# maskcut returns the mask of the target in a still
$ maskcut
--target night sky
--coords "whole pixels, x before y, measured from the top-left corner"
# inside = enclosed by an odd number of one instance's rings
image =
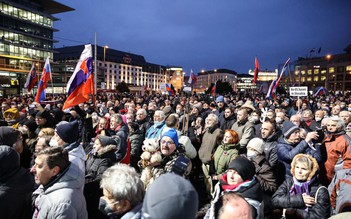
[[[312,48],[316,50],[316,55],[323,56],[330,54],[343,53],[345,48],[351,43],[351,0],[311,0],[307,1],[301,0],[190,0],[89,0],[82,1],[63,0],[56,0],[75,9],[75,11],[54,15],[61,20],[54,23],[56,28],[61,30],[53,35],[59,42],[54,47],[70,46],[89,43],[94,43],[94,32],[97,32],[98,46],[107,45],[111,48],[141,55],[149,62],[162,65],[182,66],[188,74],[192,68],[194,72],[222,68],[227,68],[241,73],[245,73],[254,68],[254,60],[257,55],[262,69],[274,70],[288,58],[295,60],[299,57],[308,57]],[[317,54],[319,47],[321,52]]]

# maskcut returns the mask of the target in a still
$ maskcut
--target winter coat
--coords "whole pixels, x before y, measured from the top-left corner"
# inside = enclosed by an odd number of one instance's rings
[[[241,149],[240,148],[240,153],[246,153],[246,147],[249,141],[253,138],[254,134],[254,128],[252,123],[248,121],[244,122],[237,122],[239,121],[235,122],[231,128],[233,130],[237,132],[240,140],[239,142]]]
[[[33,178],[29,172],[29,171],[20,166],[20,163],[18,154],[13,148],[6,146],[0,146],[0,210],[2,219],[24,219],[31,218],[31,195],[35,185]]]
[[[127,125],[125,125],[122,121],[122,124],[119,128],[115,130],[115,134],[112,135],[112,137],[116,136],[120,138],[120,144],[118,148],[119,150],[116,151],[116,156],[117,160],[119,161],[124,158],[127,152],[127,146],[128,148],[127,142],[129,133],[129,129]],[[120,160],[120,158],[121,157],[117,156],[117,155],[122,154],[123,156]]]
[[[256,171],[256,177],[260,183],[262,189],[266,194],[270,194],[271,195],[276,191],[277,187],[275,176],[271,167],[265,158],[266,157],[262,154],[263,155],[258,155],[251,161],[254,163]]]
[[[223,143],[219,146],[218,146],[213,156],[213,160],[216,173],[218,179],[220,179],[222,174],[223,173],[228,169],[230,162],[238,156],[239,156],[239,151],[240,145],[238,144],[225,144]]]
[[[130,210],[124,214],[123,215],[120,219],[141,219],[141,212],[143,203],[139,203]],[[111,219],[113,219],[112,217]]]
[[[200,160],[205,164],[209,164],[209,163],[212,159],[212,154],[215,152],[216,148],[215,148],[217,143],[216,140],[217,137],[221,131],[217,124],[210,128],[204,133],[201,146],[198,152]]]
[[[232,125],[235,123],[236,119],[236,118],[235,114],[233,114],[227,118],[224,117],[223,122],[223,124],[222,122],[220,127],[224,132],[227,129],[231,129]]]
[[[142,148],[144,137],[143,133],[141,130],[137,130],[130,134],[129,138],[131,146],[130,161],[130,165],[135,168],[139,168],[137,164],[140,159],[140,155],[142,154]]]
[[[70,144],[67,144],[65,147],[66,150],[68,150],[69,156],[69,161],[73,164],[71,165],[76,165],[79,169],[79,176],[83,178],[84,178],[85,174],[85,168],[86,154],[81,144],[77,141]],[[82,185],[83,187],[83,184]]]
[[[44,187],[40,186],[36,192],[40,193],[38,197],[36,198],[35,203],[36,210],[33,215],[33,218],[44,219],[68,218],[73,219],[87,219],[88,217],[85,198],[81,186],[84,182],[84,178],[79,176],[79,170],[77,166],[71,164],[68,168],[55,179],[48,184]]]
[[[99,181],[104,171],[111,166],[116,162],[117,162],[115,154],[116,146],[114,145],[105,145],[107,146],[103,147],[95,154],[90,153],[88,156],[86,163],[85,172],[85,176],[86,182],[95,181]]]
[[[328,136],[327,136],[325,140],[324,141],[327,153],[327,159],[325,163],[326,174],[329,181],[329,183],[332,179],[336,171],[340,169],[350,169],[351,167],[351,149],[350,151],[351,143],[351,139],[346,135],[344,131]]]
[[[155,124],[152,126],[147,130],[145,138],[154,138],[159,139],[161,136],[162,130],[163,132],[164,127],[166,127],[165,121],[162,122],[158,124]]]
[[[293,185],[293,178],[287,178],[284,182],[278,189],[273,196],[272,201],[275,208],[287,209],[286,218],[300,218],[317,219],[328,218],[330,215],[331,207],[328,190],[325,188],[321,188],[318,192],[317,202],[313,206],[308,208],[308,211],[305,211],[306,206],[304,202],[301,194],[293,195],[290,194],[290,190]],[[315,196],[318,189],[321,185],[317,180],[309,186],[310,196],[316,198]]]
[[[310,147],[308,143],[304,140],[300,141],[297,145],[292,145],[294,144],[290,143],[282,136],[278,141],[277,148],[277,153],[279,162],[282,162],[285,168],[285,175],[286,177],[290,177],[292,176],[290,172],[291,168],[291,163],[296,154],[300,154],[298,153],[308,154],[315,158],[319,164],[322,160],[321,152],[321,148],[318,146],[315,148]]]
[[[218,122],[220,127],[225,121],[224,114],[226,105],[222,108],[218,108],[215,112],[214,110],[214,114],[218,116]]]
[[[253,215],[255,219],[262,218],[263,218],[263,207],[262,203],[263,199],[263,193],[262,191],[259,183],[255,177],[251,180],[242,184],[233,190],[224,191],[222,187],[223,182],[224,183],[223,179],[227,179],[225,174],[220,181],[216,184],[213,195],[213,199],[204,219],[214,219],[217,217],[214,215],[218,214],[218,210],[222,207],[219,203],[218,201],[221,196],[225,193],[228,192],[232,192],[241,194],[250,205],[255,209],[255,213]]]
[[[144,138],[145,136],[147,131],[152,125],[148,120],[146,117],[145,119],[141,120],[136,120],[136,122],[137,122],[139,126],[139,131],[140,129],[143,135]]]
[[[272,168],[275,168],[277,164],[278,160],[277,153],[277,141],[281,135],[281,131],[280,130],[274,133],[266,139],[263,139],[264,143],[263,145],[265,157],[266,159],[269,163]]]

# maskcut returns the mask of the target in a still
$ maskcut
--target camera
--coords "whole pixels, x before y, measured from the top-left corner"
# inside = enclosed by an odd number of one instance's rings
[[[315,143],[322,143],[322,140],[323,142],[325,136],[324,131],[321,127],[320,129],[316,129],[317,135],[318,133],[318,137],[317,139],[313,139],[312,142]]]
[[[173,172],[181,176],[184,176],[189,166],[191,161],[185,157],[183,156],[179,156],[175,161],[175,162],[172,167],[172,172]]]

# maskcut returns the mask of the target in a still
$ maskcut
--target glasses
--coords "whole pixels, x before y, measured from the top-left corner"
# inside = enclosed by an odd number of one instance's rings
[[[166,145],[174,145],[175,143],[171,141],[163,141],[162,139],[161,144]]]

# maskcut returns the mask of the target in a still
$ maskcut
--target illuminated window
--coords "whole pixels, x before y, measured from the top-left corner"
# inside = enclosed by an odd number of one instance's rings
[[[326,74],[326,69],[322,69],[321,72],[321,74]]]
[[[330,67],[329,69],[329,73],[334,73],[335,72],[335,68],[334,67]]]
[[[314,74],[318,74],[319,73],[319,69],[314,69]]]
[[[305,77],[302,77],[301,80],[301,82],[305,82]]]
[[[312,77],[307,77],[307,81],[310,82],[312,81]]]
[[[321,81],[325,81],[326,80],[326,76],[321,76]]]
[[[318,82],[319,81],[319,77],[317,76],[315,76],[314,79],[315,82]]]
[[[305,75],[306,73],[305,69],[304,71],[303,69],[301,72],[301,75]]]
[[[351,71],[351,66],[347,66],[346,69],[346,71]]]
[[[308,70],[308,75],[312,75],[312,70]]]

